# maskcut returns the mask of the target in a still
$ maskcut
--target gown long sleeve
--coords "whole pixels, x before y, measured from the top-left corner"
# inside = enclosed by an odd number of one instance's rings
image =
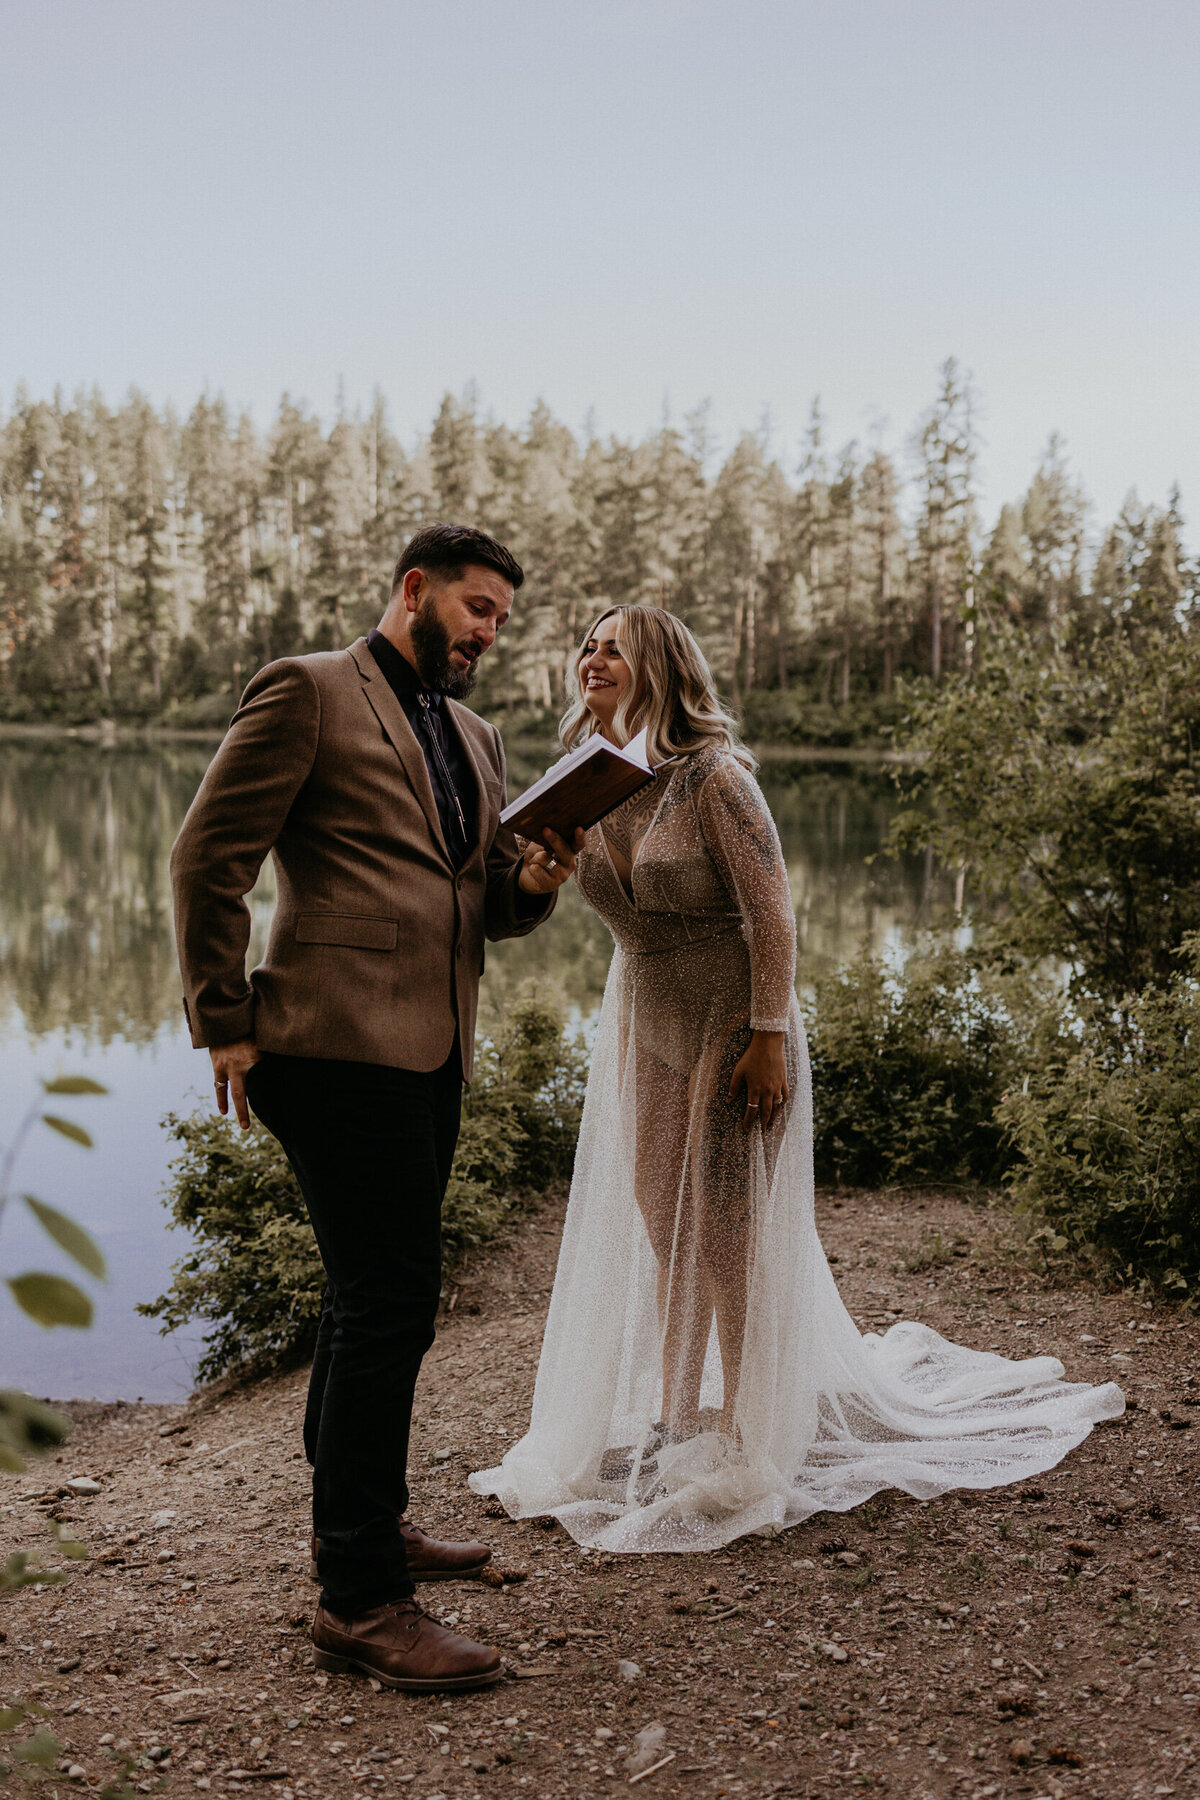
[[[580,891],[610,928],[616,945],[600,1014],[560,1255],[542,1345],[529,1428],[497,1467],[470,1475],[473,1490],[496,1495],[513,1517],[554,1514],[579,1542],[613,1551],[708,1551],[750,1532],[776,1532],[823,1510],[847,1510],[888,1486],[924,1499],[951,1488],[987,1488],[1041,1474],[1125,1405],[1119,1388],[1070,1383],[1052,1356],[1015,1361],[950,1342],[916,1321],[861,1335],[841,1300],[817,1236],[814,1214],[811,1083],[803,1026],[794,991],[795,927],[784,864],[771,816],[754,779],[729,752],[712,748],[689,755],[662,781],[616,859],[602,827],[594,828],[576,865]],[[768,1125],[746,1125],[728,1096],[731,1075],[754,1030],[783,1031],[790,1099]]]

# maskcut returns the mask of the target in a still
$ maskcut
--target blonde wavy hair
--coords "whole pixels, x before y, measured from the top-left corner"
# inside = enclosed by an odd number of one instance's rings
[[[630,685],[612,720],[616,742],[626,744],[645,726],[647,730],[647,750],[651,764],[711,747],[723,748],[751,771],[756,761],[739,737],[734,719],[721,703],[708,662],[693,635],[676,616],[659,607],[639,604],[607,607],[593,622],[576,653],[573,671],[574,699],[559,724],[560,742],[570,751],[600,729],[599,721],[586,707],[581,669],[588,653],[586,649],[604,620],[621,618],[620,650],[631,671]]]

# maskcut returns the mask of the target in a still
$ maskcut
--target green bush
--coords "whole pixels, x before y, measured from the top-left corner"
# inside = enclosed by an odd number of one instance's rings
[[[971,887],[1004,903],[979,921],[988,941],[1008,957],[1054,959],[1069,967],[1074,992],[1119,1004],[1125,996],[1171,980],[1182,939],[1200,928],[1200,631],[1171,629],[1133,641],[1104,639],[1048,648],[1013,631],[992,634],[971,673],[914,697],[906,744],[926,760],[898,780],[924,808],[900,816],[893,830],[895,846],[933,849],[946,867],[964,869]]]
[[[162,1320],[165,1334],[194,1319],[211,1323],[198,1373],[207,1380],[248,1365],[261,1371],[311,1354],[325,1280],[301,1196],[278,1141],[256,1122],[247,1133],[205,1109],[186,1117],[170,1114],[163,1123],[183,1149],[172,1164],[167,1197],[173,1223],[192,1231],[195,1245],[174,1268],[170,1291],[137,1310]],[[586,1058],[580,1045],[565,1035],[560,1014],[534,993],[524,994],[493,1037],[478,1044],[475,1078],[465,1096],[462,1132],[443,1211],[443,1244],[450,1261],[501,1236],[514,1207],[569,1180],[586,1078]]]
[[[1003,1101],[999,1116],[1019,1159],[1008,1177],[1017,1202],[1042,1227],[1040,1237],[1048,1249],[1067,1251],[1125,1282],[1144,1282],[1180,1297],[1195,1296],[1200,1279],[1200,936],[1185,941],[1182,968],[1166,987],[1149,989],[1122,1015],[1080,1018],[1051,1033],[1028,1074]]]
[[[992,1182],[1000,1175],[1010,1155],[995,1115],[998,1104],[1019,1065],[1022,1033],[1000,987],[990,984],[970,958],[948,946],[913,956],[898,973],[868,953],[818,983],[807,1021],[813,1075],[814,1147],[817,1178],[855,1185]]]

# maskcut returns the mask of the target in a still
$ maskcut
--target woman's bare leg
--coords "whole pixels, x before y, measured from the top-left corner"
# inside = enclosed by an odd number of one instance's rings
[[[754,1196],[763,1135],[757,1125],[746,1128],[742,1123],[744,1095],[731,1105],[727,1095],[732,1071],[748,1042],[749,1027],[735,1030],[714,1064],[708,1064],[709,1094],[696,1097],[703,1129],[697,1130],[691,1178],[699,1198],[698,1254],[713,1301],[722,1366],[723,1396],[720,1425],[721,1433],[733,1436],[747,1317],[750,1260],[752,1252]],[[768,1159],[773,1166],[774,1151],[768,1151]]]
[[[637,1200],[657,1262],[657,1297],[663,1361],[663,1416],[670,1435],[680,1438],[692,1435],[698,1430],[701,1381],[714,1304],[699,1252],[688,1156],[690,1095],[688,1079],[644,1051],[639,1051],[637,1077],[637,1145],[635,1179]]]

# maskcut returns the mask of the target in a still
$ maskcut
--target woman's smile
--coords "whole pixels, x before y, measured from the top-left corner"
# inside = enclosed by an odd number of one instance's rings
[[[620,614],[613,614],[600,621],[581,651],[577,666],[578,678],[584,702],[600,724],[601,730],[607,733],[631,681],[632,671],[622,652],[620,640]]]

